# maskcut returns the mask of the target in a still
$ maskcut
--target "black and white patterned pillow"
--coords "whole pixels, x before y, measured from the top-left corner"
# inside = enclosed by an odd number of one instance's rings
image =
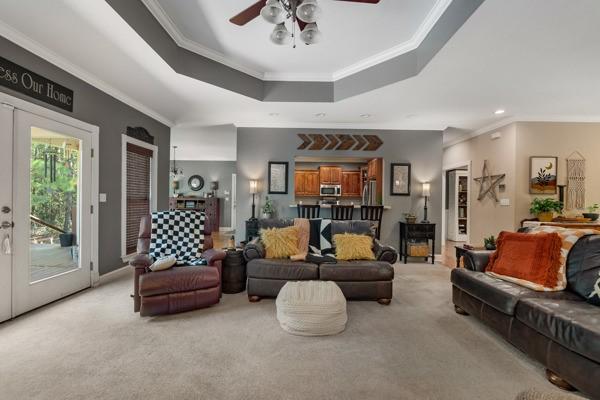
[[[177,260],[177,265],[205,265],[206,261],[200,257],[204,242],[204,228],[205,214],[195,211],[179,210],[152,212],[152,225],[150,246],[149,253],[152,258],[157,259],[170,256],[175,256]]]
[[[319,263],[336,263],[335,254],[335,250],[333,247],[332,242],[331,219],[311,219],[310,222],[309,249],[309,254],[307,257],[307,261]]]

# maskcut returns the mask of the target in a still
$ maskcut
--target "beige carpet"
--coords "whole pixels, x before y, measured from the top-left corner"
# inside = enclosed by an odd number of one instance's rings
[[[118,272],[109,282],[0,325],[0,399],[343,399],[513,399],[519,392],[529,388],[553,389],[544,377],[543,369],[472,318],[455,315],[450,298],[449,268],[425,264],[397,264],[394,299],[390,306],[382,306],[374,302],[348,302],[348,327],[341,335],[329,337],[299,337],[284,333],[276,320],[274,299],[251,305],[244,294],[225,295],[220,304],[209,309],[158,318],[141,318],[132,312],[130,271]]]

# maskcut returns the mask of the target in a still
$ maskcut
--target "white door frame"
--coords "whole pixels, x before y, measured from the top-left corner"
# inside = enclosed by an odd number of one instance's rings
[[[91,149],[92,153],[91,168],[92,168],[90,185],[91,195],[90,203],[94,211],[91,217],[90,237],[90,261],[91,259],[90,284],[94,287],[99,281],[98,248],[99,235],[98,232],[99,218],[98,205],[99,183],[99,127],[79,120],[69,116],[32,103],[28,101],[0,92],[0,105],[6,107],[24,111],[32,114],[86,131],[91,134]]]
[[[121,171],[121,259],[125,262],[132,258],[136,254],[126,254],[126,220],[127,198],[127,142],[150,150],[153,152],[151,162],[150,197],[150,211],[153,212],[157,210],[157,197],[158,153],[158,147],[122,133],[121,148],[122,146],[121,159],[122,168]]]
[[[230,192],[231,200],[231,210],[230,225],[232,230],[235,230],[237,225],[236,224],[237,196],[237,187],[236,189],[237,181],[237,175],[236,173],[232,173],[231,188],[231,194]]]
[[[13,251],[12,247],[13,237],[13,229],[9,227],[5,228],[0,228],[0,321],[9,320],[13,315],[12,283],[13,279]],[[12,151],[0,160],[0,181],[4,187],[11,189],[0,192],[0,206],[6,206],[10,208],[9,213],[3,212],[0,215],[0,222],[12,222],[13,218],[12,214],[14,207],[12,196],[13,178],[12,174],[13,166],[13,156]],[[3,104],[0,107],[0,148],[8,149],[12,150],[14,133],[13,132],[14,107]]]
[[[446,180],[447,171],[464,167],[467,167],[468,179],[468,184],[467,188],[468,192],[467,201],[467,243],[470,243],[471,225],[471,197],[472,183],[471,185],[472,177],[472,160],[467,160],[469,161],[460,162],[442,166],[442,240],[442,244],[445,244],[447,237],[447,224],[446,201],[446,188],[448,183]]]

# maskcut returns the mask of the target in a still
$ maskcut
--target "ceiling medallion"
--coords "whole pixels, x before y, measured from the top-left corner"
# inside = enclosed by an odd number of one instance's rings
[[[262,16],[264,20],[275,25],[274,29],[270,36],[271,41],[278,45],[284,45],[292,43],[294,48],[296,47],[296,25],[298,25],[300,32],[299,37],[306,45],[315,44],[321,41],[323,35],[317,25],[317,20],[320,16],[322,11],[316,0],[260,0],[229,20],[236,25],[242,26],[260,15]],[[337,0],[342,1],[360,3],[377,4],[381,0]],[[291,22],[291,33],[286,24],[286,22]]]

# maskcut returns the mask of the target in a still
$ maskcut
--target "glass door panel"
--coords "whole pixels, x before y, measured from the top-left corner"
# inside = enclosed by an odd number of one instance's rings
[[[81,268],[79,256],[79,236],[78,224],[81,212],[80,195],[81,159],[81,139],[33,126],[30,130],[31,140],[30,165],[30,253],[29,282],[35,282]]]

